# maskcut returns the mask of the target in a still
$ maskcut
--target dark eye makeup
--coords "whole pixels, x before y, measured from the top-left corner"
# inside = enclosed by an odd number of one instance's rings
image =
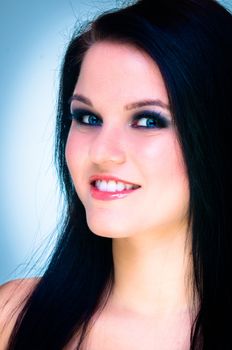
[[[136,129],[152,129],[157,128],[155,129],[167,128],[171,124],[170,120],[159,112],[149,110],[145,111],[138,112],[133,116],[132,121],[128,124],[132,127]],[[74,109],[69,116],[71,120],[75,120],[75,122],[81,126],[88,127],[97,127],[102,126],[103,122],[101,117],[92,112],[85,109]]]
[[[163,128],[167,128],[171,122],[159,112],[152,111],[148,110],[149,111],[143,111],[138,113],[134,115],[133,119],[130,125],[135,128],[149,128],[147,129],[156,128],[160,129]]]

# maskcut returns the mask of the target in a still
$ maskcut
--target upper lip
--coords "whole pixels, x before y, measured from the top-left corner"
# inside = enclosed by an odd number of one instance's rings
[[[140,187],[141,186],[135,183],[132,183],[132,182],[121,179],[115,176],[99,174],[100,175],[94,175],[90,177],[90,183],[92,183],[98,180],[103,180],[108,181],[113,180],[111,181],[121,182],[126,184],[135,185]]]

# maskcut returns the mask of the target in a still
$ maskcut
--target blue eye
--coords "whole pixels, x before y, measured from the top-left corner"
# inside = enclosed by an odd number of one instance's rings
[[[99,117],[98,117],[94,114],[88,111],[79,109],[78,110],[74,110],[71,114],[70,117],[75,120],[78,124],[88,126],[100,126],[102,122],[101,121]]]
[[[168,126],[170,122],[164,117],[159,113],[151,111],[143,111],[135,116],[131,124],[132,127],[137,128],[141,128],[150,129],[157,128],[159,129],[168,127]]]
[[[165,128],[169,126],[170,122],[167,118],[163,117],[160,113],[148,110],[150,111],[144,111],[139,113],[134,116],[132,121],[129,125],[137,129],[158,129]],[[82,126],[91,127],[98,127],[102,125],[102,119],[88,110],[80,109],[75,109],[70,116],[71,119],[76,121],[78,125]]]

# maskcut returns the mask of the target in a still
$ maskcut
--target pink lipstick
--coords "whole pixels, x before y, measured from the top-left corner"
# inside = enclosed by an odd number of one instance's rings
[[[124,198],[141,187],[141,186],[128,181],[126,181],[114,176],[100,174],[100,175],[91,176],[90,181],[90,191],[93,198],[100,200],[113,200],[120,199]],[[113,181],[119,183],[127,185],[134,186],[131,188],[125,188],[121,190],[111,191],[107,190],[109,191],[104,190],[104,185],[103,188],[99,188],[99,184],[97,187],[96,182],[99,181],[104,181],[104,179],[107,183],[109,181]]]
[[[91,194],[93,197],[93,198],[101,200],[108,200],[121,199],[125,197],[129,194],[137,190],[137,189],[128,190],[124,190],[119,192],[111,192],[101,191],[99,190],[95,187],[91,185]]]

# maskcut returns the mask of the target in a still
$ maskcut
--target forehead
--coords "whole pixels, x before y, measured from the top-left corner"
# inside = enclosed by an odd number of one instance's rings
[[[98,42],[90,47],[84,57],[74,93],[81,93],[85,95],[91,95],[90,98],[94,96],[104,97],[109,101],[115,100],[116,95],[118,100],[124,100],[129,103],[128,99],[156,98],[160,98],[163,102],[168,104],[168,98],[164,82],[162,76],[158,67],[154,60],[145,52],[129,44],[124,44],[112,42]]]

